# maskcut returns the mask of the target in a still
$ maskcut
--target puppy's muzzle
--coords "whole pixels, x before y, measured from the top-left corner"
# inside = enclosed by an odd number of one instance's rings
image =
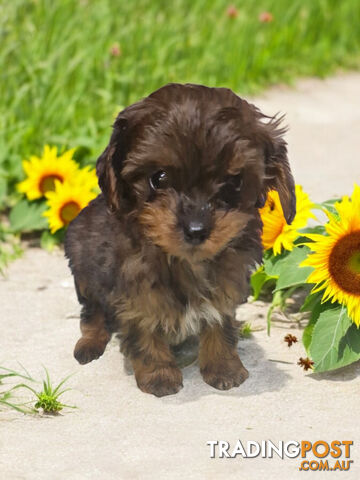
[[[198,206],[193,204],[191,205],[186,205],[186,207],[182,209],[180,223],[182,227],[185,241],[189,244],[194,245],[199,245],[205,241],[209,237],[212,226],[212,216],[211,209],[208,204]]]
[[[189,224],[184,226],[184,237],[187,242],[193,245],[197,245],[202,243],[205,241],[209,234],[205,224],[199,220],[189,221]]]

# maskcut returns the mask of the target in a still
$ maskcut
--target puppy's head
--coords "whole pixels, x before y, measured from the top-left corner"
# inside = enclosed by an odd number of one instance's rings
[[[295,214],[294,182],[288,165],[286,144],[282,137],[285,131],[279,126],[280,120],[267,118],[257,109],[227,89],[190,85],[170,84],[160,89],[141,101],[123,110],[115,122],[109,145],[98,160],[97,169],[100,186],[111,209],[121,215],[130,215],[138,221],[145,235],[168,254],[193,260],[210,258],[214,256],[236,238],[240,237],[249,220],[264,203],[268,190],[277,189],[286,220],[290,224]]]

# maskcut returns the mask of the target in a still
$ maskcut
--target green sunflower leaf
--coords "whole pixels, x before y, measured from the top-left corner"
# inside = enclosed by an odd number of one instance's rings
[[[25,200],[21,200],[11,211],[9,217],[11,231],[14,233],[23,232],[28,232],[36,230],[41,230],[47,227],[47,219],[41,215],[47,208],[46,204],[42,202],[34,202],[30,203]]]
[[[314,293],[310,293],[306,298],[300,310],[301,312],[305,312],[309,311],[311,314],[308,325],[304,329],[302,337],[303,344],[309,356],[310,355],[309,350],[310,345],[312,340],[312,336],[315,325],[321,313],[326,310],[333,308],[338,308],[336,303],[333,304],[329,301],[321,304],[321,300],[323,295],[323,291]]]
[[[272,277],[278,277],[281,271],[283,263],[290,254],[290,252],[285,250],[280,254],[275,256],[274,254],[269,255],[264,255],[264,270],[266,274]]]
[[[55,234],[51,234],[49,230],[44,230],[41,235],[40,242],[41,248],[42,248],[50,252],[54,250],[55,247],[61,243],[64,239],[64,233],[63,228],[62,230],[58,230]]]
[[[325,227],[322,225],[315,225],[313,226],[304,228],[299,230],[300,234],[309,234],[307,233],[314,234],[319,234],[323,235],[327,232],[326,231]],[[310,241],[308,237],[305,236],[307,235],[301,235],[296,239],[294,243],[297,244],[302,243],[305,241]]]
[[[269,281],[276,278],[276,277],[269,276],[264,270],[264,266],[260,266],[258,270],[253,273],[250,279],[254,300],[257,300],[265,284]]]
[[[310,251],[309,247],[303,246],[294,248],[291,252],[278,262],[273,270],[274,274],[278,275],[278,279],[275,291],[296,286],[300,286],[305,283],[308,277],[313,270],[313,267],[299,267],[300,263],[306,259]]]
[[[313,312],[315,308],[319,305],[321,305],[321,300],[324,292],[322,291],[318,291],[320,292],[312,293],[310,292],[308,296],[305,299],[303,304],[300,309],[301,312],[306,312],[308,311]],[[322,304],[325,305],[327,304]],[[321,313],[320,311],[319,314]]]
[[[344,336],[340,341],[339,346],[339,356],[342,360],[343,364],[346,365],[350,364],[360,359],[360,330],[353,322]]]
[[[340,198],[336,198],[334,199],[330,199],[325,201],[320,204],[320,207],[322,207],[329,211],[331,213],[337,216],[338,214],[337,210],[335,208],[334,204],[342,199]]]
[[[323,372],[339,368],[350,364],[359,359],[360,359],[360,330],[356,328],[347,314],[346,308],[342,306],[337,306],[339,307],[326,310],[321,313],[313,329],[311,343],[309,349],[310,356],[314,362],[314,372]]]
[[[310,355],[309,350],[312,340],[313,332],[315,325],[316,321],[312,320],[311,318],[308,324],[305,328],[302,335],[302,341],[306,351],[308,355]]]

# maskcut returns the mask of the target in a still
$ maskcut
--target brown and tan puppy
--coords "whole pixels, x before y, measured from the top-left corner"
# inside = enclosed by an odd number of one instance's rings
[[[142,391],[159,396],[174,394],[182,388],[182,372],[176,365],[170,346],[178,344],[190,335],[199,335],[199,365],[204,381],[222,391],[239,385],[249,376],[237,353],[237,331],[234,325],[235,308],[248,297],[250,271],[262,258],[261,232],[262,226],[258,210],[264,203],[268,189],[278,190],[286,221],[290,224],[295,214],[294,184],[287,159],[287,152],[280,121],[266,117],[257,109],[227,89],[191,85],[169,84],[122,111],[115,121],[109,144],[97,162],[97,172],[102,193],[83,210],[68,228],[65,249],[73,275],[79,300],[82,305],[81,322],[82,336],[75,346],[74,355],[80,363],[85,364],[101,356],[113,333],[118,333],[122,352],[131,361],[138,386]]]

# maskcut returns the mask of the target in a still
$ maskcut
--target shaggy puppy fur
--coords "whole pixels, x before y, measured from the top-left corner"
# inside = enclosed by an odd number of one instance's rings
[[[234,324],[235,307],[248,297],[250,270],[262,260],[261,232],[262,226],[258,210],[265,202],[267,191],[274,189],[278,190],[286,221],[290,224],[295,214],[294,182],[289,168],[280,120],[266,117],[256,108],[227,89],[190,85],[170,84],[122,111],[115,121],[109,144],[97,162],[97,172],[102,193],[83,210],[68,228],[65,247],[79,300],[82,305],[81,326],[82,336],[76,344],[74,354],[78,361],[84,364],[100,357],[113,333],[118,333],[122,351],[132,364],[138,386],[142,391],[159,396],[174,394],[182,388],[182,373],[176,364],[170,347],[195,334],[199,336],[199,365],[204,381],[218,389],[225,390],[239,385],[249,376],[237,353],[238,332]]]

